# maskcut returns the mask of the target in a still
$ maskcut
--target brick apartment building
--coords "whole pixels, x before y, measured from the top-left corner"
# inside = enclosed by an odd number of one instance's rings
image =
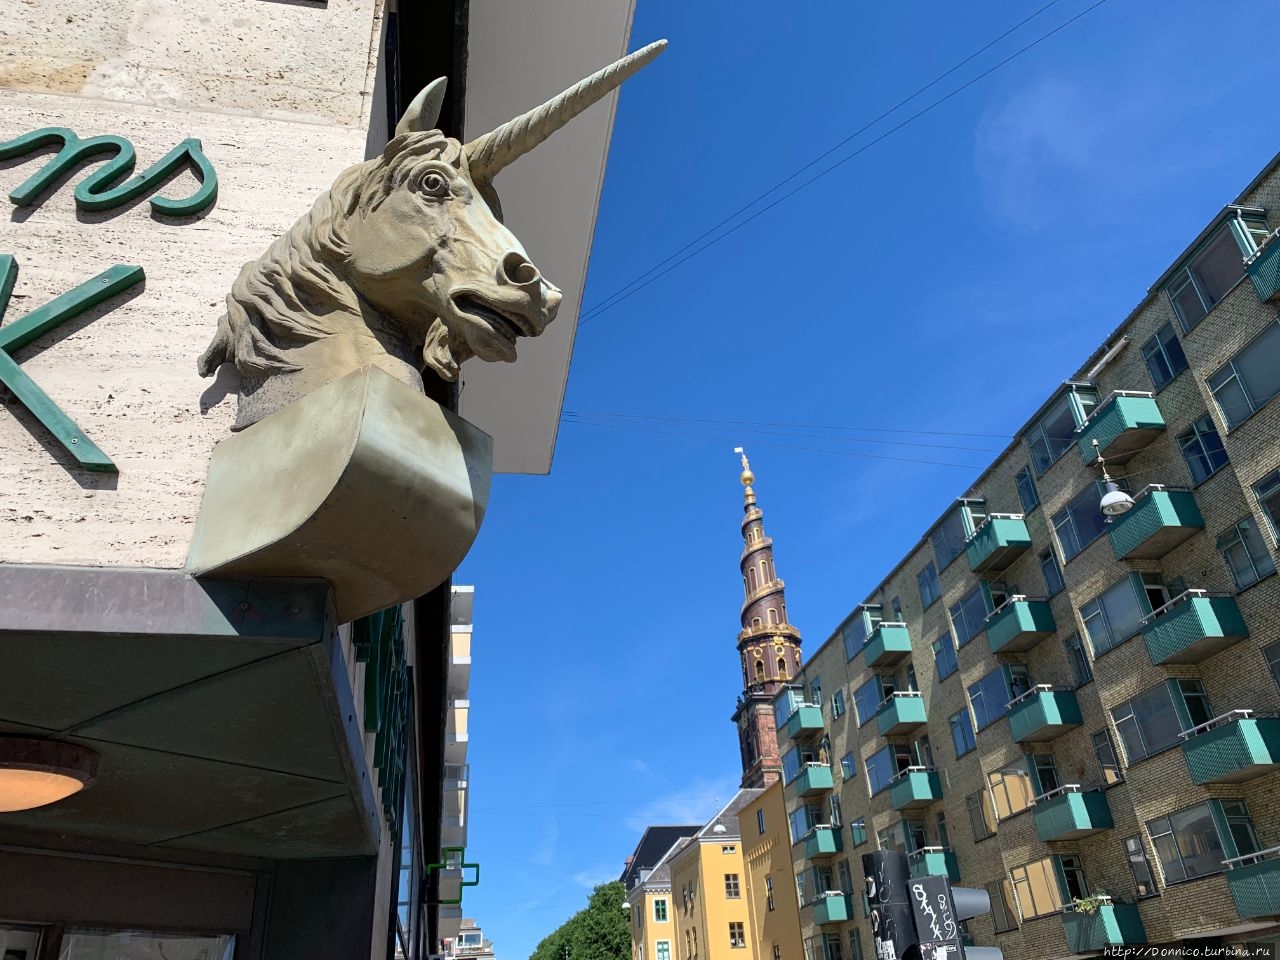
[[[775,699],[777,733],[807,960],[861,960],[874,955],[862,890],[861,854],[882,848],[908,852],[915,874],[940,873],[991,893],[993,912],[968,924],[973,941],[999,947],[1009,960],[1086,955],[1116,944],[1232,944],[1280,940],[1280,577],[1275,577],[1280,510],[1280,305],[1280,160],[1278,156],[1185,250],[1071,380],[1051,390],[1011,444],[867,595]],[[1098,455],[1132,508],[1109,519],[1099,511],[1105,486]]]

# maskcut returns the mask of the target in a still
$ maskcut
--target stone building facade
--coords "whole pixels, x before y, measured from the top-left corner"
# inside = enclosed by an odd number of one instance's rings
[[[1280,519],[1280,299],[1280,156],[1198,235],[1070,381],[1051,391],[1011,444],[834,631],[774,704],[807,958],[856,960],[873,955],[859,857],[878,848],[907,851],[916,875],[948,873],[956,883],[990,891],[994,910],[968,924],[969,937],[1014,959],[1089,955],[1120,944],[1233,944],[1280,939],[1280,579],[1275,576]],[[1105,471],[1133,505],[1109,518],[1100,513]]]

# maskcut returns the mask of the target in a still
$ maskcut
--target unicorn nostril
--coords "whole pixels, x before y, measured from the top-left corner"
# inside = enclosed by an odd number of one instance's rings
[[[540,275],[536,267],[522,254],[514,251],[507,254],[502,260],[502,271],[505,278],[510,282],[517,285],[527,285],[540,280]]]

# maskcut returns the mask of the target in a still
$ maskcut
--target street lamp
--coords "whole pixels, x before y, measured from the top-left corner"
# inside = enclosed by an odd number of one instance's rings
[[[1118,486],[1107,472],[1104,458],[1101,453],[1098,440],[1093,438],[1092,443],[1100,466],[1102,470],[1102,479],[1106,485],[1105,491],[1100,501],[1100,511],[1108,517],[1114,517],[1126,513],[1134,507],[1134,499],[1124,491],[1119,490]]]

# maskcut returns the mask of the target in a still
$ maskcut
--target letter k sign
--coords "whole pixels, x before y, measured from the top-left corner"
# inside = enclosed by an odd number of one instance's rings
[[[145,273],[140,266],[116,265],[32,311],[20,320],[0,328],[0,381],[53,435],[85,470],[118,473],[114,463],[99,449],[34,381],[23,372],[10,354],[66,321],[143,281]],[[0,254],[0,322],[4,316],[17,278],[18,264],[12,255]]]

